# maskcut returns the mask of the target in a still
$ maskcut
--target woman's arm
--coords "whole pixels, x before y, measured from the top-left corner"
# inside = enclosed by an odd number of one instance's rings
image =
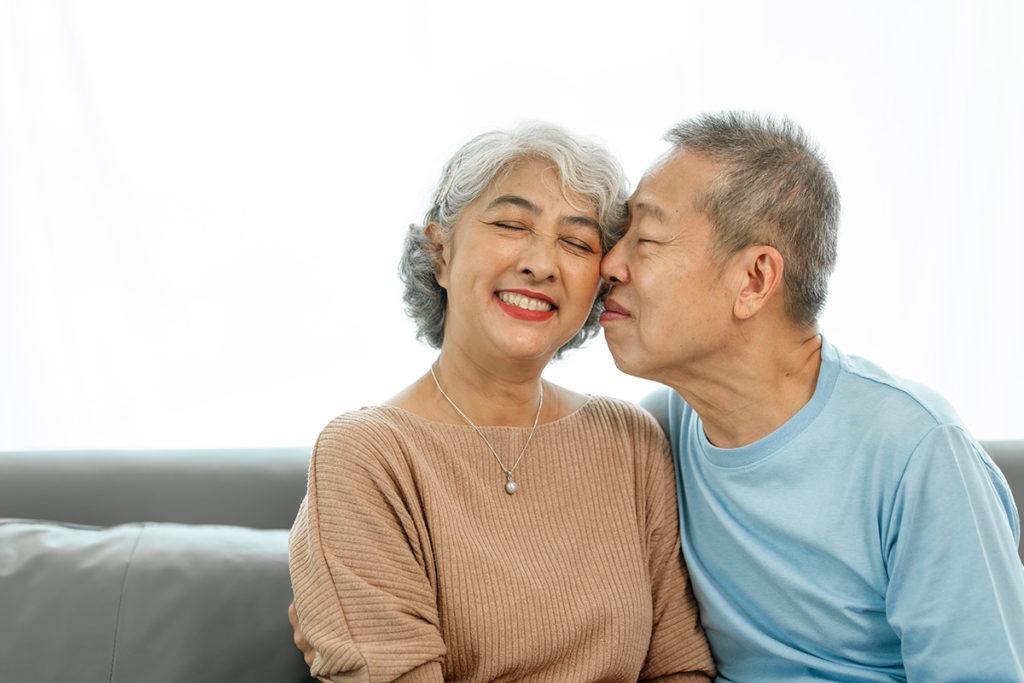
[[[441,680],[441,663],[445,650],[438,619],[429,539],[414,482],[395,452],[397,446],[382,435],[386,433],[357,413],[336,419],[319,437],[311,462],[307,494],[290,534],[290,566],[299,631],[312,650],[311,674],[330,681],[334,675],[361,675],[366,680]]]
[[[708,642],[699,621],[699,613],[681,551],[675,481],[668,443],[658,427],[651,422],[650,448],[647,453],[640,456],[644,462],[645,498],[648,558],[654,616],[651,644],[640,680],[677,681],[711,681],[716,673]]]

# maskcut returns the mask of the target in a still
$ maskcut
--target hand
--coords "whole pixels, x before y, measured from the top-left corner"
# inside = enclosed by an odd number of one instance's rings
[[[312,647],[305,639],[299,628],[297,613],[294,602],[289,605],[288,612],[288,619],[293,628],[293,641],[298,649],[302,652],[305,662],[308,667],[312,666],[315,653]]]

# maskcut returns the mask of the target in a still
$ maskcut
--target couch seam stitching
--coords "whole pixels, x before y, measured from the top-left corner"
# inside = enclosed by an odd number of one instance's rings
[[[111,656],[109,682],[113,683],[114,679],[116,656],[118,648],[118,639],[120,634],[121,614],[128,575],[134,555],[141,540],[142,535],[147,525],[143,522],[140,526],[128,556],[122,578],[114,627],[113,642],[113,646]]]

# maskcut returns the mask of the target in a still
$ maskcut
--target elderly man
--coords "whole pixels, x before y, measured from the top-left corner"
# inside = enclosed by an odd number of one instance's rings
[[[816,324],[835,259],[839,197],[830,171],[795,124],[730,113],[683,122],[667,134],[674,148],[648,171],[629,202],[630,220],[626,234],[604,259],[603,275],[613,285],[602,320],[608,345],[620,370],[668,384],[664,405],[654,406],[666,420],[676,460],[684,552],[722,681],[1024,681],[1024,570],[1018,557],[1019,520],[1005,479],[944,400],[923,387],[895,377],[862,358],[844,355],[820,335]]]

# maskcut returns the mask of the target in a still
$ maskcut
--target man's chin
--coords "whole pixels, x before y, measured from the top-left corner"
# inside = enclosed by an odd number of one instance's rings
[[[608,347],[614,363],[618,370],[626,374],[641,377],[638,373],[640,369],[637,363],[630,360],[634,358],[633,354],[625,353],[621,345],[616,345],[608,341]]]

